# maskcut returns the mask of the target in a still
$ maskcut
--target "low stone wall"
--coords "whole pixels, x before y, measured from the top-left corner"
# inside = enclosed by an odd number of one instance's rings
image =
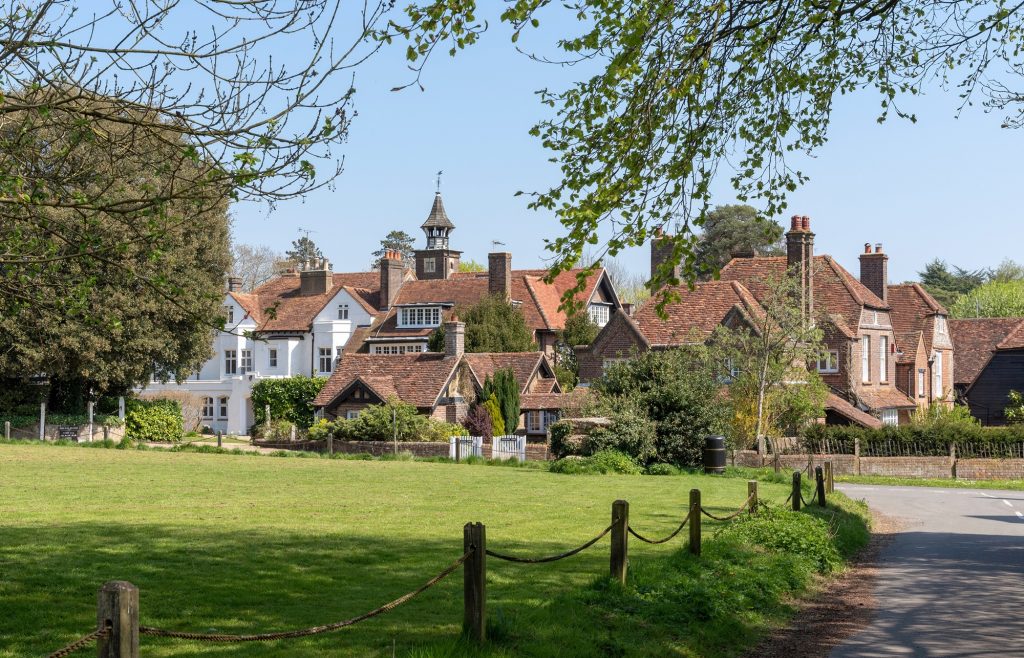
[[[784,471],[805,470],[810,462],[812,469],[826,461],[831,461],[835,475],[867,475],[912,478],[945,479],[956,478],[974,480],[1001,479],[1024,479],[1024,459],[952,459],[946,456],[918,457],[862,457],[845,454],[790,454],[777,456],[780,469]],[[776,461],[774,454],[762,458],[755,450],[733,451],[730,461],[733,465],[747,467],[772,467]]]
[[[394,453],[394,443],[385,441],[348,441],[334,440],[333,449],[336,453],[349,454],[367,454],[378,456]],[[442,442],[399,442],[398,447],[399,452],[406,452],[418,457],[449,457],[449,444]],[[326,452],[326,441],[309,441],[283,442],[253,441],[254,445],[265,448],[288,450],[300,450],[318,452]],[[546,444],[526,443],[526,460],[531,461],[543,461],[551,458]],[[491,459],[492,447],[490,443],[485,442],[483,446],[483,457]]]
[[[77,439],[60,436],[60,426],[47,423],[44,427],[44,439],[55,441],[62,438],[66,440],[76,440],[80,442],[90,442],[88,425],[78,426]],[[94,424],[91,441],[101,441],[105,438],[119,442],[124,436],[124,427],[108,427],[105,435],[103,426],[99,424]],[[13,439],[39,439],[39,423],[18,428],[11,428],[9,436]],[[0,436],[3,436],[4,426],[0,420]]]

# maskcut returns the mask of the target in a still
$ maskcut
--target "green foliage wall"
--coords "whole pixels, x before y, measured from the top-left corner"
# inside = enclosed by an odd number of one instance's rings
[[[269,403],[272,420],[283,420],[293,424],[302,429],[310,428],[314,421],[314,411],[313,402],[326,382],[326,378],[315,378],[298,376],[280,379],[264,379],[253,386],[251,398],[254,410],[255,425],[265,424],[265,408]]]
[[[991,281],[959,297],[949,310],[953,318],[996,317],[1017,317],[1024,316],[1024,281]]]
[[[180,403],[174,400],[131,400],[127,402],[125,421],[125,438],[132,441],[142,442],[151,441],[179,441],[183,435],[183,421]]]
[[[514,433],[518,427],[520,419],[520,399],[519,386],[515,379],[514,371],[510,368],[498,370],[494,376],[494,391],[503,421],[505,432],[509,434]]]

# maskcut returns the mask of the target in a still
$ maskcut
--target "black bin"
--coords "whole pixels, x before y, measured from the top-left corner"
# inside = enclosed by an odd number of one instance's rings
[[[707,436],[704,451],[704,471],[708,474],[724,474],[726,465],[726,458],[725,437],[720,435]]]

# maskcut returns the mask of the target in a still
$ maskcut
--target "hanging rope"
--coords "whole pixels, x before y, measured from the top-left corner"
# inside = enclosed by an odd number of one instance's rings
[[[666,537],[658,540],[652,540],[643,536],[634,530],[631,525],[627,531],[640,541],[650,544],[662,544],[668,542],[680,533],[689,521],[691,517],[691,513],[688,513],[685,517],[680,525],[670,534]]]
[[[596,543],[610,532],[618,520],[616,520],[597,536],[580,546],[565,552],[550,556],[535,558],[529,558],[513,556],[496,552],[489,549],[485,551],[487,555],[497,559],[516,563],[529,564],[535,564],[552,562],[567,558],[577,554],[590,547]]]
[[[109,625],[105,625],[71,643],[60,649],[49,654],[48,658],[62,658],[71,654],[87,646],[93,642],[106,636],[110,631]]]

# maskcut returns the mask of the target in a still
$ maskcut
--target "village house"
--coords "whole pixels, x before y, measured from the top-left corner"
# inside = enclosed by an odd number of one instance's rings
[[[356,417],[365,407],[396,398],[416,407],[419,413],[445,422],[461,423],[487,378],[503,369],[511,369],[519,387],[522,414],[519,427],[506,430],[511,434],[517,429],[532,439],[544,440],[548,425],[556,420],[563,396],[550,361],[543,352],[503,353],[464,353],[465,324],[455,319],[445,322],[445,349],[443,353],[419,352],[385,357],[372,354],[346,353],[338,360],[335,370],[314,402],[322,416],[329,419]]]
[[[675,290],[680,300],[665,307],[666,319],[659,316],[653,304],[645,305],[632,316],[616,312],[591,345],[577,349],[582,381],[593,381],[610,364],[637,351],[665,349],[708,339],[717,326],[744,327],[744,318],[759,311],[770,278],[786,275],[799,277],[801,311],[803,316],[823,324],[825,351],[815,366],[830,390],[826,406],[826,423],[872,425],[907,423],[919,402],[908,396],[927,389],[926,401],[948,397],[952,380],[952,345],[949,341],[945,311],[922,289],[887,285],[888,257],[879,245],[861,255],[859,280],[828,255],[814,255],[814,237],[808,217],[795,216],[786,237],[786,257],[762,257],[755,254],[738,254],[722,269],[719,280],[696,284],[693,290],[684,285]],[[663,240],[654,239],[651,246],[651,269],[653,273],[670,251]],[[918,382],[916,365],[923,358],[931,374],[924,384]],[[905,352],[900,335],[913,345]],[[911,368],[915,371],[913,384],[909,381]]]
[[[576,284],[579,269],[563,272],[550,283],[544,282],[545,270],[513,270],[511,253],[489,253],[487,272],[459,272],[460,252],[450,248],[450,234],[455,228],[445,210],[441,195],[437,192],[427,219],[422,225],[427,248],[415,251],[415,267],[407,268],[399,252],[387,251],[374,272],[335,273],[326,258],[302,264],[247,293],[241,292],[238,278],[229,277],[224,299],[226,329],[214,335],[209,362],[183,382],[150,382],[146,392],[187,391],[201,398],[203,423],[213,429],[244,435],[255,421],[250,391],[262,379],[295,376],[329,377],[336,370],[336,361],[344,354],[386,357],[425,353],[430,335],[460,307],[469,306],[491,294],[502,296],[522,312],[541,352],[552,356],[560,330],[564,329],[566,316],[559,308],[563,295]],[[602,268],[588,274],[580,300],[592,319],[602,327],[620,305],[611,280]]]
[[[968,406],[972,415],[986,425],[1006,425],[1005,409],[1009,401],[1009,392],[1014,391],[1024,392],[1024,318],[978,318],[951,320],[949,324],[957,357],[955,385],[957,399]]]

